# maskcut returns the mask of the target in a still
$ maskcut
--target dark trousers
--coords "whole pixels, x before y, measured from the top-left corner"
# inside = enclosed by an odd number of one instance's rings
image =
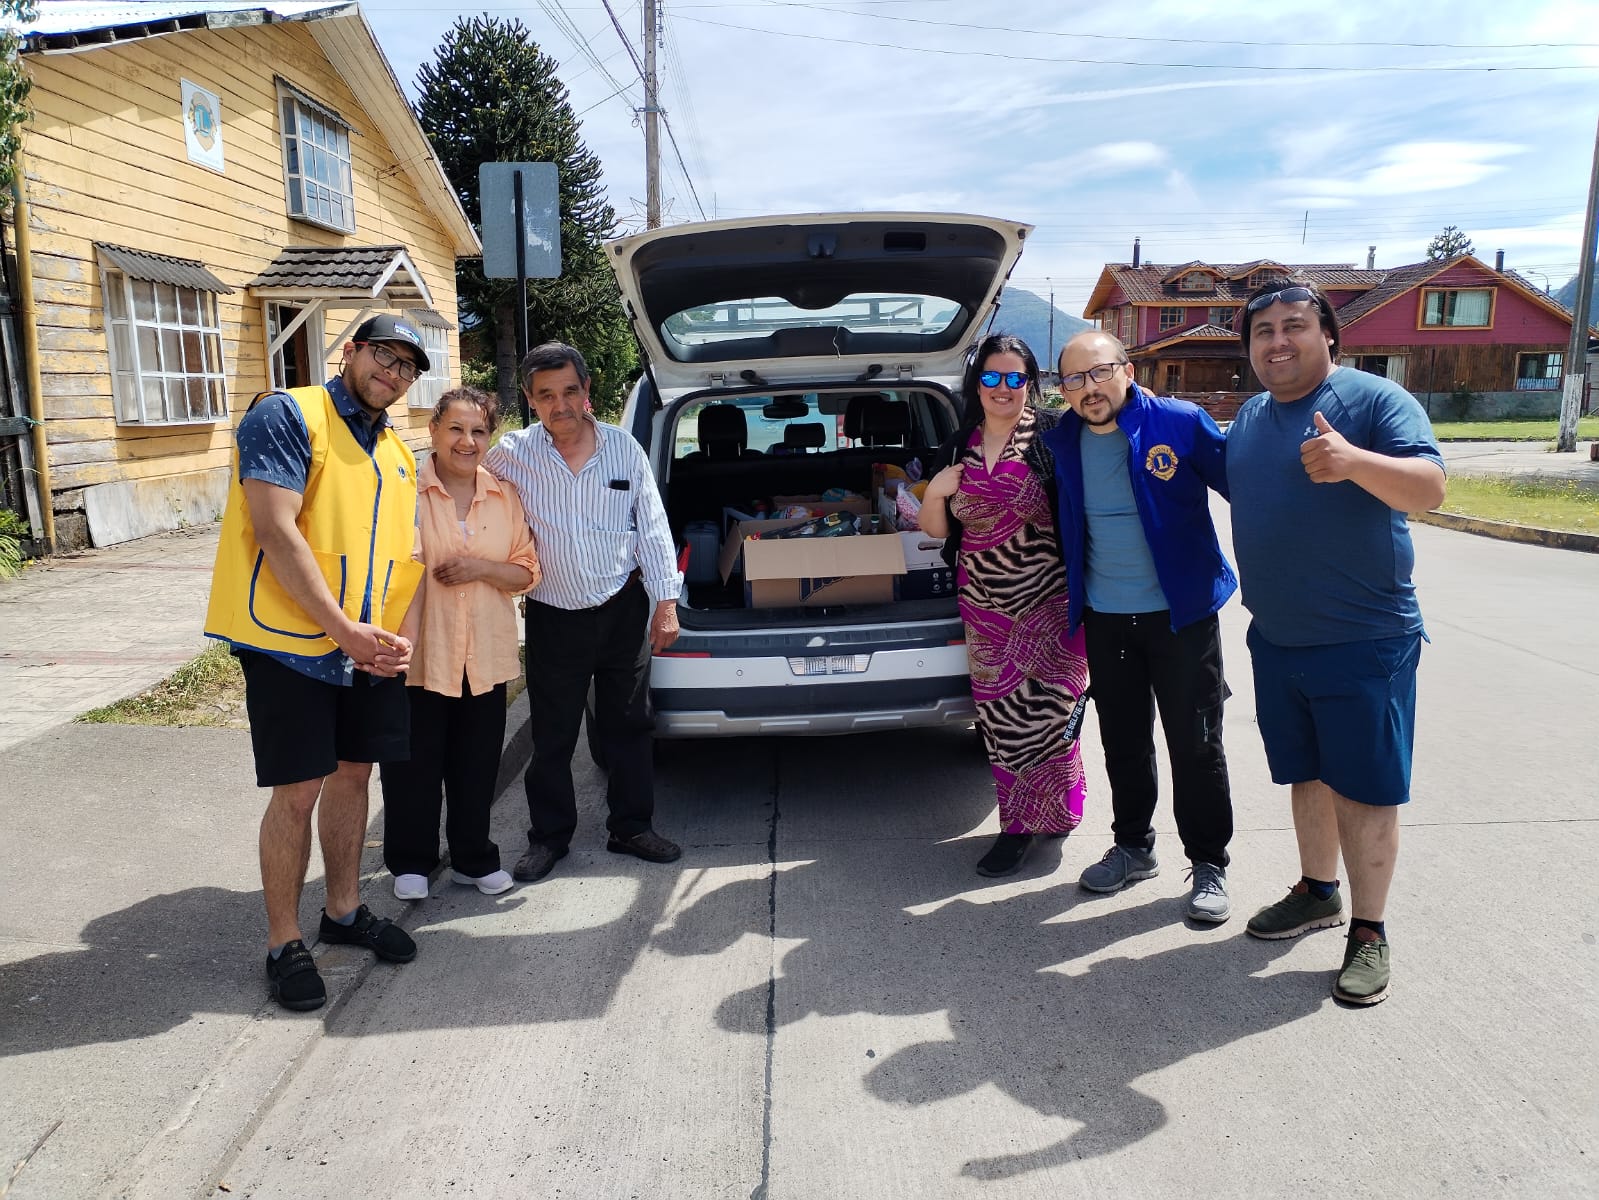
[[[1159,791],[1152,722],[1158,705],[1172,771],[1174,816],[1187,858],[1226,867],[1233,823],[1228,774],[1222,739],[1223,704],[1229,692],[1224,681],[1218,618],[1214,615],[1172,632],[1169,613],[1109,614],[1087,611],[1084,618],[1087,660],[1112,797],[1114,838],[1118,845],[1148,853],[1154,849],[1153,816]]]
[[[650,828],[653,811],[653,714],[649,699],[651,653],[648,638],[651,605],[646,591],[635,575],[613,598],[594,608],[569,611],[529,600],[526,607],[526,660],[534,753],[524,778],[530,819],[529,843],[566,850],[576,828],[576,804],[571,763],[592,682],[594,734],[607,773],[608,830],[617,838],[628,839]]]
[[[501,683],[482,695],[471,696],[463,679],[463,695],[451,698],[417,687],[405,688],[410,704],[411,760],[382,764],[381,781],[385,807],[384,862],[391,874],[429,874],[439,862],[438,834],[441,808],[447,799],[445,830],[453,869],[476,878],[500,870],[499,850],[490,837],[490,812],[494,799],[506,720],[506,685]]]

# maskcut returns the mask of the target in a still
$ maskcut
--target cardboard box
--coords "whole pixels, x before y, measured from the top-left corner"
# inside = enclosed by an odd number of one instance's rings
[[[801,523],[795,520],[739,522],[725,542],[720,562],[724,583],[742,559],[746,606],[755,608],[892,602],[896,578],[906,571],[901,538],[887,534],[797,539],[748,539],[749,535],[787,528]],[[820,507],[864,515],[865,502],[848,501]]]
[[[956,595],[955,571],[944,563],[942,556],[944,540],[921,532],[902,532],[898,534],[907,566],[907,574],[896,580],[896,599],[907,600],[952,597]]]

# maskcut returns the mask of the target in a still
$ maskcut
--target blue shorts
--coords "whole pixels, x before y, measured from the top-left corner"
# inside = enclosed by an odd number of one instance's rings
[[[1416,677],[1422,634],[1416,633],[1368,641],[1309,647],[1280,647],[1268,641],[1251,625],[1246,640],[1252,656],[1257,718],[1272,778],[1279,785],[1319,780],[1344,797],[1367,805],[1390,806],[1408,802],[1415,719]]]

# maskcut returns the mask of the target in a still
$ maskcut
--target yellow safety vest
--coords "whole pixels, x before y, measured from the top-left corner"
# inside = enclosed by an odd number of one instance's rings
[[[411,558],[415,540],[416,466],[412,453],[392,427],[383,428],[370,455],[357,441],[326,388],[317,386],[287,390],[303,417],[311,445],[311,464],[296,525],[312,550],[332,595],[351,618],[396,632],[424,575],[424,566]],[[240,647],[316,657],[336,651],[336,643],[310,619],[274,576],[258,541],[242,485],[235,451],[233,477],[221,529],[204,632]]]

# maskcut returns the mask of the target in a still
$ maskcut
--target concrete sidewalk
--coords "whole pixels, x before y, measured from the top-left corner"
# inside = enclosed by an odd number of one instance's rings
[[[5,750],[53,727],[69,722],[81,712],[131,696],[157,683],[204,648],[203,623],[219,526],[214,523],[106,548],[56,556],[29,565],[18,578],[0,582],[0,693],[7,701],[0,709],[0,750]]]
[[[1590,458],[1590,442],[1579,441],[1574,453],[1557,453],[1549,450],[1544,442],[1444,442],[1441,448],[1450,474],[1474,476],[1500,476],[1521,480],[1549,482],[1572,481],[1585,490],[1599,491],[1599,462]]]

